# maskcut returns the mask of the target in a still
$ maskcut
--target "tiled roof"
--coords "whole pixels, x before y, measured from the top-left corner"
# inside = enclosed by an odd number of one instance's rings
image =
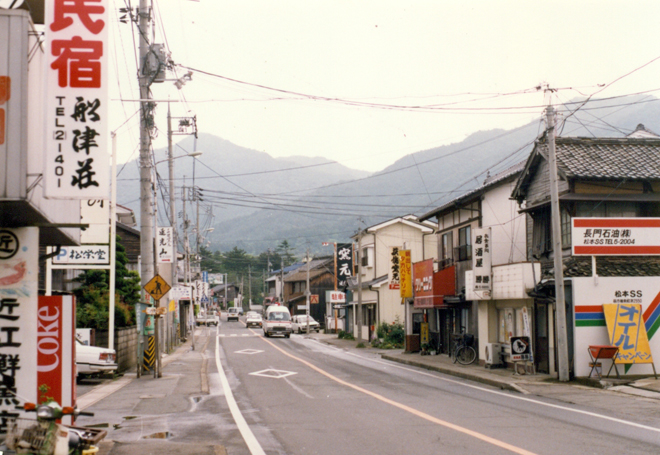
[[[660,276],[660,257],[650,256],[646,257],[597,257],[597,274],[601,277],[631,277]],[[592,276],[592,268],[591,257],[572,257],[563,259],[564,277],[588,277]],[[544,262],[542,265],[542,278],[547,279],[554,278],[554,271],[552,262]]]
[[[557,137],[556,142],[556,151],[559,170],[570,178],[576,177],[590,179],[660,179],[660,139],[646,138],[567,138]],[[537,143],[540,152],[547,156],[547,142]]]

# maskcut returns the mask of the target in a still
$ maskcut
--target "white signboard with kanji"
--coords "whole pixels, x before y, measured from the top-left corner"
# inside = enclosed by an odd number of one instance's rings
[[[110,204],[108,200],[98,199],[100,200],[81,200],[81,224],[87,224],[90,226],[81,231],[81,244],[106,244],[110,243]]]
[[[156,244],[156,248],[158,263],[172,263],[174,260],[174,250],[173,227],[157,227]]]
[[[109,145],[107,107],[109,81],[107,76],[108,68],[109,44],[108,40],[110,0],[80,1],[46,0],[45,28],[46,40],[46,107],[44,179],[46,197],[66,199],[106,199],[109,192]]]
[[[492,290],[492,244],[491,227],[486,228],[473,228],[472,246],[473,250],[472,255],[472,269],[474,276],[474,280],[473,287],[474,291],[488,291]]]
[[[571,235],[573,255],[585,255],[589,256],[608,255],[660,255],[660,218],[573,218]]]
[[[109,264],[110,258],[110,247],[107,245],[86,245],[84,246],[62,247],[59,254],[52,258],[53,265],[69,265],[73,264],[90,265],[98,265]]]

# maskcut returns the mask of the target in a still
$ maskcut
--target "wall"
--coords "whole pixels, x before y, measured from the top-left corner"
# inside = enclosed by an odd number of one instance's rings
[[[482,227],[492,227],[492,265],[498,265],[526,261],[526,221],[525,214],[519,214],[517,202],[509,199],[515,185],[515,180],[492,189],[485,193],[482,205]]]
[[[132,326],[115,330],[115,350],[117,354],[118,371],[121,372],[128,370],[136,365],[138,340],[137,327]],[[108,347],[108,331],[97,330],[95,333],[95,345],[101,347]]]

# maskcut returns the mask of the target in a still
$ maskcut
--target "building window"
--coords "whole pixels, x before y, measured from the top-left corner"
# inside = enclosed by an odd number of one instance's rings
[[[453,262],[453,232],[448,232],[441,235],[441,267],[445,267],[449,265]]]
[[[457,257],[458,261],[464,261],[471,260],[471,226],[467,226],[462,228],[458,230],[459,241],[459,245],[457,249]]]
[[[362,249],[361,260],[361,266],[366,267],[373,267],[373,247],[366,247]]]
[[[566,248],[571,246],[572,241],[571,234],[571,218],[570,214],[566,208],[561,208],[561,228],[562,244],[562,248]]]

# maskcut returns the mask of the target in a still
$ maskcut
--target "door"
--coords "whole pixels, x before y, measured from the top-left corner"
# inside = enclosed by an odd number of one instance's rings
[[[534,355],[536,371],[540,373],[549,373],[549,351],[548,328],[548,304],[536,301],[535,300],[534,311],[534,344],[535,350]]]

